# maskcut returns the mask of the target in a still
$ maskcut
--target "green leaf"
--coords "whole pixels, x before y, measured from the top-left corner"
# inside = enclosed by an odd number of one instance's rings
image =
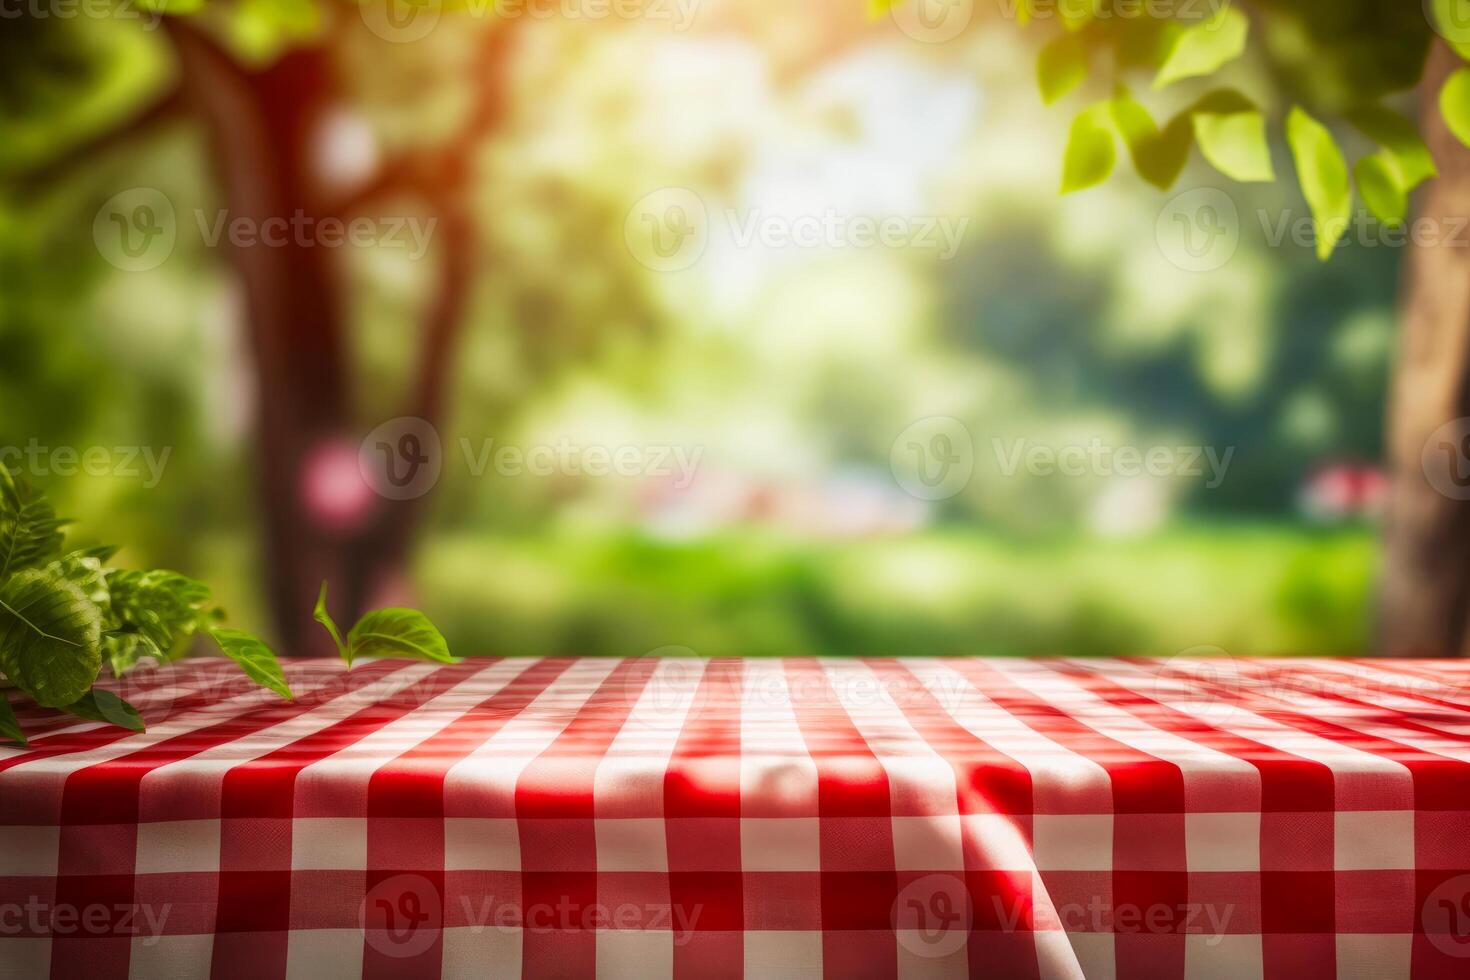
[[[115,677],[120,677],[145,657],[150,657],[160,660],[166,659],[165,654],[146,636],[138,632],[110,631],[104,633],[102,639],[103,654]]]
[[[1193,142],[1193,129],[1188,113],[1180,113],[1160,131],[1147,110],[1120,85],[1112,102],[1112,117],[1139,174],[1147,182],[1160,189],[1169,189],[1183,169]]]
[[[413,656],[446,663],[455,662],[444,638],[423,613],[412,609],[390,608],[367,613],[352,629],[348,639],[352,658],[367,657]]]
[[[1095,16],[1097,0],[1057,0],[1055,7],[1065,28],[1069,31],[1079,31],[1093,20]]]
[[[85,719],[111,724],[133,731],[141,732],[146,730],[144,722],[136,708],[112,692],[98,688],[89,692],[81,698],[63,708],[69,713]]]
[[[250,679],[288,700],[294,699],[276,654],[263,641],[249,633],[233,629],[218,628],[208,631],[223,652],[239,666]]]
[[[1299,107],[1293,107],[1287,118],[1286,133],[1302,190],[1316,223],[1317,256],[1323,260],[1330,256],[1338,241],[1345,232],[1351,216],[1352,197],[1346,162],[1331,133],[1327,128]]]
[[[9,702],[0,691],[0,738],[4,738],[24,746],[28,743]]]
[[[42,494],[20,475],[0,464],[0,579],[22,569],[44,564],[60,553],[63,541],[61,530],[68,522],[56,518],[55,513]]]
[[[1180,31],[1173,39],[1173,45],[1152,85],[1156,91],[1182,79],[1209,75],[1244,52],[1249,28],[1248,18],[1235,4],[1224,5],[1209,19]]]
[[[1441,112],[1450,130],[1461,143],[1470,146],[1470,67],[1461,67],[1451,74],[1440,91],[1439,100]]]
[[[1384,152],[1391,156],[1403,178],[1400,188],[1405,193],[1425,180],[1437,176],[1437,170],[1431,154],[1418,133],[1415,123],[1395,111],[1382,106],[1372,105],[1359,108],[1347,117],[1364,135],[1378,143]]]
[[[110,590],[106,573],[100,560],[85,552],[74,552],[46,566],[53,573],[80,586],[87,597],[106,613],[110,605]]]
[[[350,666],[352,662],[352,652],[344,642],[338,627],[327,609],[327,596],[328,584],[325,580],[322,584],[314,611],[314,619],[326,628],[337,647],[340,655]]]
[[[1354,167],[1354,176],[1360,193],[1374,215],[1382,222],[1389,225],[1402,225],[1407,213],[1408,201],[1403,187],[1404,181],[1393,158],[1384,152],[1361,158]]]
[[[114,571],[107,576],[112,595],[112,614],[124,630],[143,634],[166,656],[171,655],[181,641],[193,635],[207,623],[210,590],[203,584],[173,571]]]
[[[1461,58],[1470,60],[1470,3],[1465,0],[1431,0],[1426,8],[1431,18],[1435,31],[1445,39]]]
[[[1093,186],[1105,180],[1112,171],[1115,161],[1114,137],[1109,125],[1110,119],[1109,103],[1101,103],[1079,113],[1073,121],[1064,155],[1061,193],[1065,194]]]
[[[1088,68],[1087,52],[1082,37],[1076,34],[1063,34],[1045,45],[1039,52],[1037,66],[1037,78],[1043,102],[1050,105],[1077,87],[1086,76]]]
[[[1275,179],[1265,128],[1264,114],[1253,108],[1248,110],[1224,113],[1210,112],[1197,112],[1193,115],[1194,131],[1203,155],[1222,174],[1242,182],[1269,182]]]
[[[90,600],[82,587],[48,569],[28,569],[0,585],[0,669],[38,704],[59,709],[76,701],[90,689],[101,667],[100,641],[102,613],[97,604]]]

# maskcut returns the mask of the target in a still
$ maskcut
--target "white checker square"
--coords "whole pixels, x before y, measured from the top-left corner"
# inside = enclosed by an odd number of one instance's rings
[[[1407,810],[1394,811],[1344,811],[1335,813],[1335,866],[1336,870],[1415,869],[1414,836],[1414,812]]]
[[[286,972],[286,980],[319,980],[323,977],[348,977],[361,976],[365,933],[359,929],[294,929],[289,932]]]
[[[1260,846],[1261,818],[1259,812],[1220,812],[1216,813],[1189,813],[1185,815],[1186,841],[1186,861],[1189,871],[1220,872],[1258,872],[1260,868]]]
[[[1109,932],[1072,932],[1065,935],[1084,977],[1088,980],[1114,980],[1116,973],[1115,936]]]
[[[818,818],[741,818],[741,863],[744,871],[820,871],[820,824]]]
[[[665,822],[658,818],[595,819],[598,870],[606,872],[664,872],[668,870]]]
[[[363,870],[367,865],[367,828],[365,818],[322,818],[299,818],[293,821],[292,844],[292,865],[294,870]]]
[[[938,815],[918,817],[892,817],[895,862],[898,870],[965,870],[961,842],[961,822],[958,815]]]
[[[58,827],[40,827],[18,826],[4,828],[4,844],[0,848],[0,876],[35,877],[54,877],[58,872],[58,862],[60,831]]]
[[[49,977],[52,939],[48,938],[0,938],[0,980],[34,980],[38,977]]]
[[[743,934],[744,946],[744,976],[749,980],[823,980],[822,933],[813,931],[747,931]]]
[[[1033,816],[1033,852],[1038,870],[1107,871],[1112,869],[1113,843],[1113,815],[1037,815]]]
[[[1259,980],[1263,975],[1262,937],[1257,934],[1227,935],[1201,934],[1185,935],[1185,976],[1192,980]]]
[[[1034,869],[1034,860],[1029,842],[1015,819],[1003,814],[967,814],[961,818],[966,841],[973,850],[979,866],[987,869],[1017,871],[1030,871]]]
[[[520,847],[517,821],[513,818],[446,818],[445,823],[445,870],[487,870],[520,871]]]
[[[136,870],[138,874],[158,874],[200,872],[218,872],[220,865],[220,821],[215,819],[139,823],[137,828],[136,849]]]
[[[1338,934],[1336,939],[1337,980],[1409,980],[1411,974],[1413,935],[1406,934]]]
[[[211,972],[214,938],[212,934],[202,935],[154,936],[134,938],[131,943],[130,976],[146,977],[150,980],[191,980],[195,978],[209,976]]]
[[[522,976],[523,932],[519,929],[492,926],[451,927],[443,930],[442,976],[448,978],[472,977],[490,980],[519,980]]]
[[[618,980],[662,980],[673,976],[673,935],[672,931],[614,930],[601,930],[596,935],[596,977]]]

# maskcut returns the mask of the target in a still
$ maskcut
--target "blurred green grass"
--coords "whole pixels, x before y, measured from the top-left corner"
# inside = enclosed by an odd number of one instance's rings
[[[1188,524],[1131,541],[1070,537],[1040,542],[1015,540],[971,529],[935,530],[909,537],[823,542],[744,532],[680,543],[624,534],[553,533],[517,538],[446,536],[426,540],[415,573],[419,600],[463,655],[641,655],[655,652],[705,655],[1166,655],[1194,647],[1219,647],[1236,654],[1353,654],[1367,652],[1377,543],[1370,529],[1224,523]]]

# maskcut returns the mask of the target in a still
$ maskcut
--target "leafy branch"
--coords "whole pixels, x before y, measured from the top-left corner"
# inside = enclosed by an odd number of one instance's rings
[[[1427,0],[1422,4],[1351,4],[1351,10],[1326,3],[1257,1],[1249,12],[1235,0],[1209,5],[1209,16],[1185,18],[1208,5],[1184,1],[1173,11],[1156,12],[1126,0],[1016,0],[1015,16],[1020,25],[1047,25],[1055,34],[1039,50],[1035,75],[1043,102],[1049,106],[1094,83],[1086,103],[1074,114],[1063,155],[1061,190],[1064,194],[1102,184],[1114,171],[1120,139],[1141,178],[1162,190],[1172,187],[1196,144],[1207,162],[1226,177],[1241,182],[1274,182],[1267,128],[1279,124],[1289,149],[1299,184],[1317,227],[1317,254],[1323,261],[1332,254],[1351,222],[1354,190],[1377,220],[1393,228],[1405,225],[1410,191],[1438,172],[1416,124],[1382,101],[1419,82],[1430,44],[1442,38],[1462,60],[1470,61],[1470,32],[1463,31],[1463,0]],[[1150,92],[1172,91],[1183,82],[1208,80],[1246,56],[1255,22],[1268,22],[1278,43],[1262,45],[1274,69],[1294,70],[1299,93],[1314,109],[1291,103],[1277,120],[1237,88],[1215,85],[1160,124],[1130,90],[1127,77],[1136,76]],[[1470,66],[1460,65],[1433,96],[1450,133],[1470,147]],[[1320,118],[1339,118],[1374,147],[1350,166],[1336,135]],[[908,0],[870,0],[875,15]],[[1356,31],[1346,44],[1343,32]]]
[[[137,571],[108,567],[116,548],[65,551],[63,528],[70,522],[58,518],[46,498],[15,471],[0,464],[0,674],[40,706],[54,708],[85,719],[143,732],[145,723],[137,709],[112,692],[93,687],[104,665],[119,677],[145,660],[167,661],[183,656],[194,637],[205,635],[254,682],[288,700],[294,697],[276,655],[264,641],[248,632],[224,626],[225,612],[213,604],[209,587],[180,573],[165,570]],[[343,640],[325,608],[326,584],[316,609],[349,664],[358,657],[407,656],[452,663],[445,639],[423,614],[410,609],[384,609],[366,614]],[[0,737],[25,745],[26,740],[9,701],[0,695]]]

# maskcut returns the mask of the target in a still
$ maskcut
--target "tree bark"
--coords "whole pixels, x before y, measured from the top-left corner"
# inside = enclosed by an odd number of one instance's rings
[[[349,435],[350,415],[343,309],[330,251],[288,233],[282,246],[222,244],[243,286],[249,344],[257,378],[255,430],[259,508],[264,531],[265,589],[282,654],[301,655],[330,653],[331,644],[310,615],[320,582],[331,579],[344,606],[354,612],[364,600],[360,579],[343,543],[309,514],[301,476],[311,453]],[[320,49],[295,50],[264,70],[246,71],[203,35],[171,18],[186,90],[205,126],[228,220],[246,219],[258,230],[268,218],[321,217],[314,210],[309,142],[330,97],[331,79],[326,56]]]
[[[1432,48],[1421,87],[1421,129],[1440,173],[1423,191],[1416,221],[1431,223],[1442,244],[1413,244],[1406,258],[1401,287],[1400,333],[1387,425],[1390,482],[1382,576],[1379,648],[1387,656],[1464,656],[1470,653],[1470,498],[1470,485],[1461,492],[1459,482],[1470,468],[1464,436],[1470,436],[1470,254],[1465,223],[1470,216],[1470,155],[1445,126],[1438,107],[1439,88],[1461,61],[1442,40]],[[1442,428],[1462,418],[1466,425]]]

